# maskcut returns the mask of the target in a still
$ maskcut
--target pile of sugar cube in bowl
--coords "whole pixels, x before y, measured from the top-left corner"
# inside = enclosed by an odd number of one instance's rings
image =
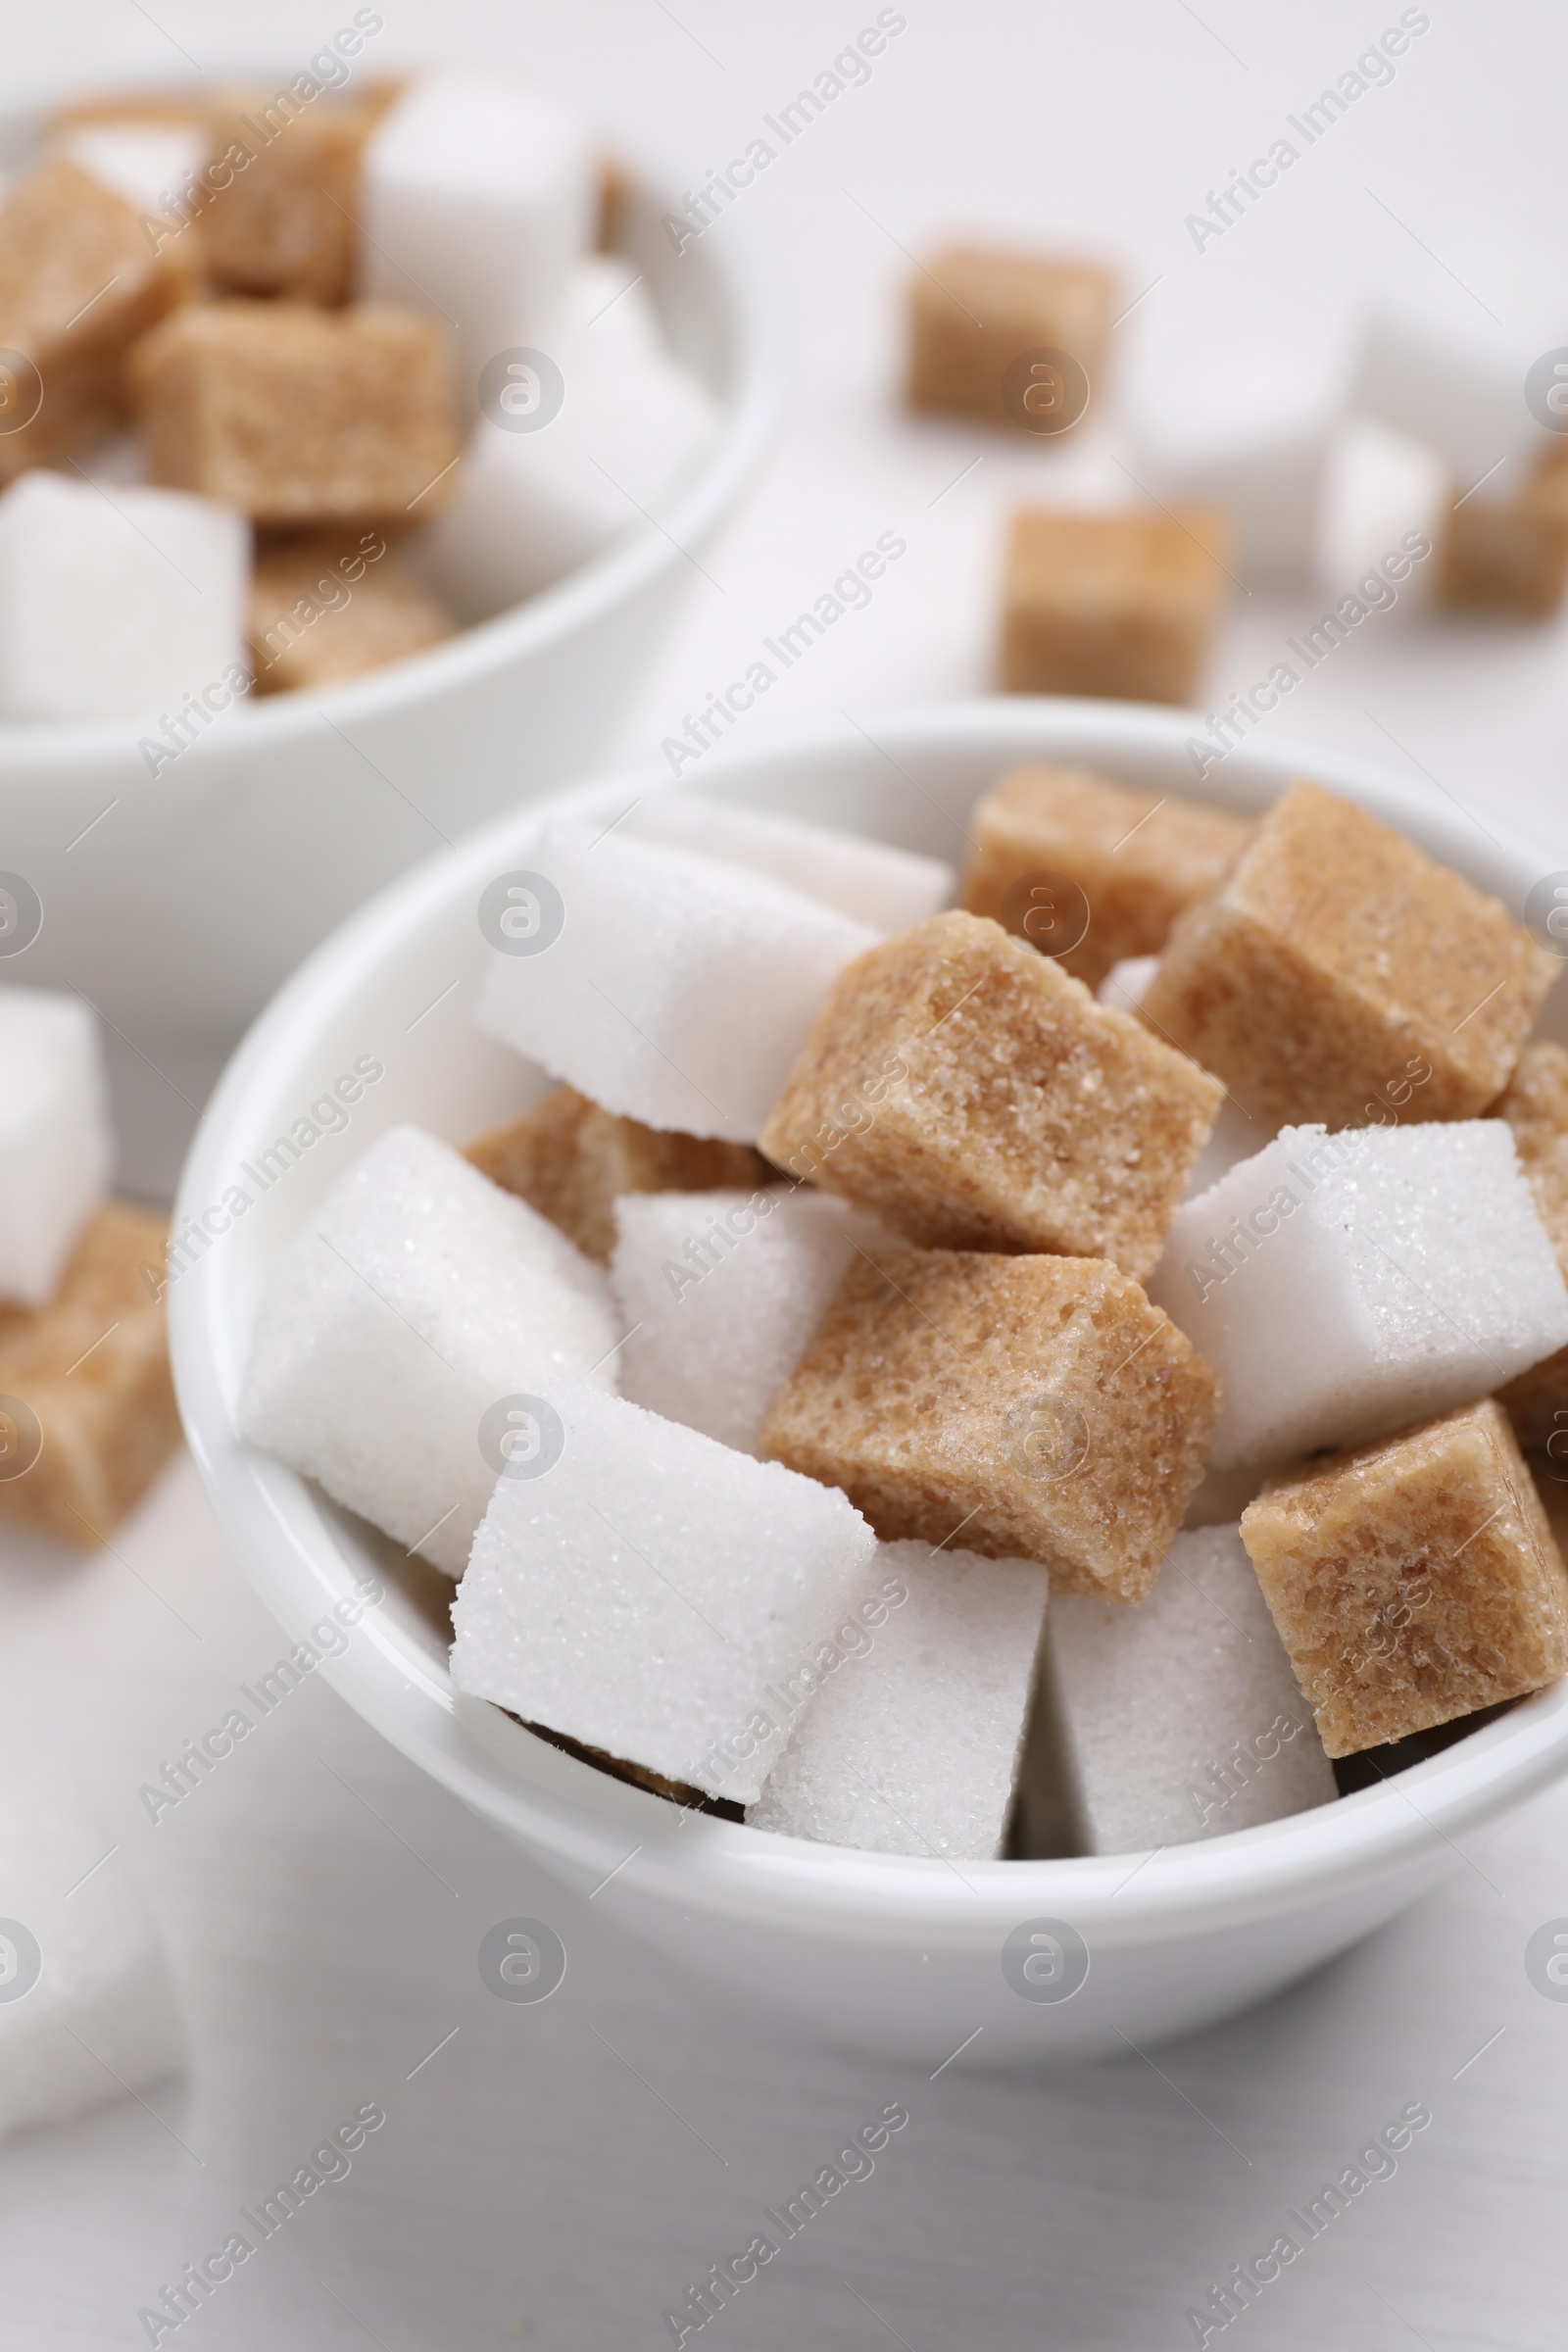
[[[640,271],[611,250],[629,182],[565,100],[496,76],[445,70],[372,80],[362,54],[384,20],[361,9],[343,40],[285,88],[127,92],[58,109],[32,161],[9,176],[0,205],[0,316],[8,348],[0,401],[0,720],[41,723],[159,714],[149,764],[156,775],[239,697],[322,687],[417,654],[553,585],[626,534],[690,479],[716,431],[714,397],[670,351]]]
[[[1568,1665],[1568,1577],[1522,1445],[1548,1441],[1568,1398],[1568,1052],[1528,1037],[1559,964],[1503,907],[1357,807],[1300,779],[1256,822],[1074,769],[1033,764],[1004,774],[970,813],[967,868],[676,790],[642,798],[614,822],[546,819],[503,909],[473,1008],[478,1027],[559,1082],[516,1120],[458,1148],[408,1125],[381,1136],[339,1180],[273,1266],[251,1338],[240,1431],[453,1579],[454,1682],[577,1756],[681,1803],[797,1838],[948,1861],[1040,1851],[1131,1852],[1222,1835],[1327,1803],[1559,1677]],[[1017,1802],[1025,1743],[1055,1758],[1033,1830]]]

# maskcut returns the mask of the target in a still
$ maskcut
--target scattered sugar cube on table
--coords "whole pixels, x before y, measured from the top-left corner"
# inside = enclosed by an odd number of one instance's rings
[[[167,1229],[164,1220],[123,1201],[109,1200],[88,1219],[50,1300],[39,1308],[0,1307],[0,1515],[78,1546],[104,1541],[149,1487],[180,1440],[162,1301]]]
[[[995,919],[1096,990],[1118,960],[1148,956],[1160,951],[1178,912],[1219,886],[1251,830],[1248,821],[1205,804],[1120,785],[1090,770],[1036,763],[1014,769],[977,803],[969,821],[976,848],[962,881],[961,905],[971,912]]]
[[[450,494],[459,452],[446,330],[437,322],[388,305],[365,303],[331,313],[310,304],[237,300],[186,307],[146,337],[134,355],[133,374],[150,472],[163,485],[203,492],[276,529],[379,521],[405,527],[427,519]]]
[[[1568,1050],[1544,1040],[1533,1040],[1524,1048],[1509,1084],[1492,1109],[1510,1129],[1523,1173],[1562,1272],[1568,1279]],[[1556,1438],[1555,1457],[1568,1456],[1568,1348],[1562,1348],[1524,1370],[1499,1390],[1499,1400],[1507,1407],[1522,1444],[1545,1447]]]
[[[784,1835],[865,1849],[954,1860],[996,1858],[1002,1852],[1014,1791],[1050,1584],[1046,1570],[1024,1559],[993,1560],[956,1548],[936,1551],[921,1542],[880,1544],[864,1571],[865,1591],[851,1619],[864,1630],[822,1679],[747,1818],[752,1825]]]
[[[138,2093],[183,2066],[187,2049],[179,1999],[156,1925],[123,1858],[75,1788],[66,1761],[30,1729],[24,1735],[13,1721],[0,1743],[0,2138],[24,2127],[62,2123],[108,2101]]]
[[[1013,519],[1004,578],[1000,680],[1004,691],[1189,703],[1196,693],[1219,612],[1231,589],[1229,524],[1217,510],[1082,512],[1034,508],[1018,511]]]
[[[454,322],[461,398],[469,411],[476,405],[479,373],[493,357],[536,342],[564,301],[570,266],[590,245],[596,190],[592,153],[584,124],[566,101],[494,74],[453,69],[418,74],[374,126],[364,147],[360,198],[362,228],[359,291],[375,301],[430,309]]]
[[[1060,1594],[1053,1603],[1047,1642],[1048,1691],[1082,1852],[1110,1855],[1180,1844],[1281,1819],[1337,1797],[1335,1777],[1235,1524],[1178,1534],[1147,1598],[1133,1609],[1085,1594]]]
[[[1298,366],[1289,370],[1231,367],[1218,378],[1169,370],[1149,379],[1132,423],[1132,468],[1139,482],[1164,507],[1205,507],[1228,514],[1234,531],[1231,562],[1246,584],[1299,587],[1311,581],[1318,559],[1323,493],[1331,441],[1343,407],[1344,387],[1327,369],[1303,370]]]
[[[240,1431],[438,1568],[460,1576],[496,1481],[526,1430],[531,1398],[560,1374],[613,1387],[616,1329],[606,1276],[525,1201],[497,1188],[449,1147],[413,1128],[392,1129],[356,1160],[270,1271],[252,1341],[239,1408]]]
[[[109,1181],[114,1153],[101,1044],[93,1008],[73,993],[0,987],[0,1299],[39,1308],[54,1295],[67,1259]]]
[[[953,1249],[996,1248],[1109,1257],[1133,1275],[1148,1273],[1223,1095],[1219,1083],[1125,1014],[1097,1004],[1085,987],[988,919],[954,910],[880,945],[841,973],[762,1130],[761,1147],[776,1165],[855,1200],[906,1239]]]
[[[1068,257],[956,245],[939,252],[909,280],[907,399],[917,410],[974,416],[999,423],[1020,421],[1017,411],[1028,380],[1008,404],[1006,371],[1035,353],[1064,353],[1088,378],[1091,400],[1100,386],[1116,294],[1116,278],[1103,267]]]
[[[801,1355],[857,1250],[887,1239],[873,1220],[832,1198],[803,1187],[790,1195],[777,1191],[630,1194],[614,1204],[618,1234],[610,1276],[626,1338],[619,1358],[622,1395],[745,1452],[756,1453],[768,1408]]]
[[[523,954],[497,947],[475,1008],[479,1026],[615,1113],[687,1134],[754,1144],[839,970],[877,940],[874,931],[760,875],[610,830],[561,823],[542,832],[526,868],[549,887],[552,936]]]
[[[757,812],[715,795],[678,790],[651,794],[636,803],[616,830],[751,868],[886,935],[906,930],[937,913],[951,902],[956,879],[954,868],[943,860],[793,818]]]
[[[130,205],[88,172],[65,159],[52,159],[22,174],[6,188],[0,211],[0,349],[6,350],[19,413],[0,440],[0,482],[101,438],[122,420],[128,407],[124,363],[132,345],[190,293],[191,257],[175,238],[156,253]]]
[[[956,1540],[986,1556],[1026,1557],[1045,1565],[1061,1587],[1137,1600],[1149,1587],[1183,1517],[1209,1448],[1217,1401],[1216,1379],[1182,1332],[1116,1267],[1097,1259],[916,1250],[882,1246],[855,1259],[769,1414],[760,1439],[764,1453],[845,1491],[886,1541],[917,1538],[941,1547]]]
[[[350,299],[360,256],[361,174],[366,143],[394,95],[386,89],[340,96],[322,93],[301,106],[259,87],[226,90],[213,107],[209,152],[229,174],[200,215],[203,245],[211,273],[220,287],[236,293],[335,306]],[[405,303],[419,299],[404,289],[387,297]]]
[[[1327,1445],[1346,1446],[1489,1392],[1568,1345],[1568,1292],[1504,1120],[1488,1119],[1326,1133],[1320,1128],[1287,1128],[1261,1152],[1234,1166],[1211,1190],[1178,1208],[1149,1294],[1180,1325],[1219,1377],[1226,1397],[1213,1440],[1215,1465],[1281,1460]]]
[[[259,551],[250,585],[248,630],[256,693],[280,692],[338,682],[409,657],[446,640],[455,632],[452,619],[421,585],[399,550],[373,529],[359,535],[323,531],[270,544]]]
[[[37,467],[0,493],[0,714],[16,721],[159,715],[194,699],[215,718],[247,689],[250,672],[244,622],[250,562],[250,531],[242,514],[209,498],[154,487],[106,488]]]
[[[783,1743],[801,1692],[813,1689],[820,1649],[862,1593],[861,1570],[876,1548],[871,1531],[844,1495],[772,1463],[757,1462],[690,1429],[572,1382],[552,1382],[543,1395],[554,1415],[552,1446],[497,1483],[454,1604],[453,1678],[459,1689],[576,1741],[719,1798],[751,1803]]]
[[[1541,454],[1505,502],[1455,496],[1446,514],[1439,542],[1435,591],[1437,603],[1450,610],[1486,612],[1525,618],[1543,618],[1558,611],[1568,579],[1568,451],[1559,443]]]
[[[1474,1118],[1499,1095],[1560,963],[1512,921],[1504,907],[1367,812],[1300,779],[1273,806],[1219,891],[1179,916],[1139,1013],[1152,1028],[1215,1073],[1262,1129],[1318,1122],[1337,1129],[1406,1112],[1423,1120]]]
[[[1346,1453],[1311,1459],[1274,1477],[1241,1518],[1242,1537],[1329,1756],[1344,1756],[1450,1722],[1557,1680],[1568,1667],[1568,1575],[1505,1412],[1495,1398],[1489,1398]]]
[[[465,1156],[504,1190],[516,1194],[559,1226],[590,1257],[608,1264],[616,1242],[615,1202],[620,1195],[710,1192],[739,1186],[753,1192],[774,1180],[768,1164],[751,1147],[656,1129],[607,1111],[571,1087],[558,1086],[516,1119],[491,1131],[466,1147]]]

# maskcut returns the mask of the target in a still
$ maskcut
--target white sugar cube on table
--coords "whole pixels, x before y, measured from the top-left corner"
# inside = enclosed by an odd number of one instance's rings
[[[1320,552],[1324,583],[1341,600],[1351,594],[1364,611],[1374,603],[1385,613],[1396,604],[1406,613],[1423,611],[1432,601],[1438,565],[1431,560],[1441,538],[1454,486],[1448,466],[1428,444],[1372,417],[1349,417],[1334,440],[1325,491]],[[1323,617],[1296,633],[1295,646],[1312,667],[1338,640],[1322,619],[1339,612],[1332,596]]]
[[[689,369],[665,355],[627,356],[585,330],[559,337],[557,352],[546,352],[561,375],[559,411],[545,417],[543,371],[519,361],[515,386],[501,389],[499,404],[473,425],[449,502],[421,536],[415,554],[421,575],[447,608],[466,623],[486,618],[554,584],[631,532],[643,531],[685,483],[714,435],[719,412],[710,391]],[[509,396],[514,388],[519,405],[512,415]]]
[[[11,1727],[0,1744],[0,2137],[29,2125],[58,2123],[150,2085],[181,2066],[185,2053],[179,2002],[158,1932],[122,1854],[75,1790],[61,1759]]]
[[[616,1202],[617,1241],[610,1277],[626,1339],[619,1353],[621,1395],[744,1452],[753,1453],[770,1403],[794,1368],[856,1251],[884,1237],[875,1221],[834,1198],[803,1188],[795,1192],[623,1195]]]
[[[240,1431],[405,1545],[459,1576],[500,1472],[530,1428],[528,1400],[563,1373],[613,1387],[616,1327],[607,1278],[549,1220],[485,1178],[448,1146],[406,1126],[384,1135],[339,1181],[272,1270],[258,1318],[240,1401]]]
[[[1093,1854],[1129,1853],[1193,1841],[1281,1819],[1336,1798],[1337,1787],[1307,1701],[1299,1690],[1235,1524],[1177,1534],[1148,1598],[1138,1607],[1115,1606],[1089,1595],[1057,1594],[1053,1601],[1047,1642],[1047,1688],[1080,1849]]]
[[[880,1545],[863,1573],[859,1603],[865,1634],[821,1682],[747,1817],[752,1825],[795,1837],[873,1850],[955,1860],[995,1858],[1002,1849],[1016,1780],[1049,1590],[1048,1572],[1036,1564],[904,1542]]]
[[[204,716],[213,720],[247,687],[250,671],[244,627],[250,577],[250,528],[238,513],[191,493],[149,487],[105,487],[37,468],[26,471],[0,496],[0,716],[16,720],[79,720],[176,713],[188,698],[205,698]]]
[[[957,880],[954,868],[943,860],[790,818],[759,813],[707,794],[675,790],[653,794],[636,803],[617,831],[739,864],[822,903],[854,920],[890,935],[915,926],[951,905]]]
[[[496,947],[476,1006],[478,1025],[615,1114],[702,1137],[755,1143],[840,969],[876,944],[880,934],[766,878],[710,859],[596,828],[562,824],[542,832],[524,869],[551,885],[550,912],[513,954]]]
[[[1161,380],[1157,404],[1134,420],[1134,461],[1139,479],[1163,503],[1214,504],[1226,510],[1235,527],[1234,567],[1244,581],[1295,585],[1310,580],[1315,568],[1324,479],[1331,438],[1343,404],[1342,387],[1323,370],[1305,375],[1297,368],[1290,372],[1233,369],[1220,379]]]
[[[754,1799],[788,1732],[791,1682],[812,1675],[818,1652],[861,1592],[860,1573],[876,1546],[871,1530],[843,1494],[777,1464],[756,1462],[692,1430],[574,1383],[555,1383],[544,1394],[556,1417],[550,1443],[498,1481],[454,1605],[453,1678],[459,1690],[504,1706],[522,1719],[670,1780],[742,1804]]]
[[[96,1018],[90,1006],[74,994],[3,986],[0,990],[0,1300],[39,1308],[53,1296],[78,1236],[105,1190],[114,1160],[106,1083]]]
[[[1503,1120],[1484,1119],[1326,1134],[1321,1127],[1285,1128],[1274,1142],[1178,1208],[1149,1290],[1218,1374],[1225,1395],[1211,1457],[1215,1466],[1285,1459],[1326,1446],[1348,1446],[1485,1395],[1568,1343],[1568,1294]]]
[[[566,101],[497,75],[451,70],[420,74],[389,109],[366,144],[362,168],[359,293],[364,297],[426,309],[455,322],[460,390],[476,408],[479,373],[500,353],[535,345],[565,296],[569,269],[589,245],[598,188],[591,143],[583,121]]]

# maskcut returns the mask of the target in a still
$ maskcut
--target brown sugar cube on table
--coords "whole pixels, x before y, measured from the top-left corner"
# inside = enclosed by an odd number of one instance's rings
[[[1275,803],[1219,892],[1179,916],[1139,1011],[1152,1029],[1220,1076],[1244,1110],[1265,1130],[1319,1121],[1334,1130],[1379,1117],[1382,1090],[1415,1079],[1421,1121],[1471,1118],[1486,1110],[1505,1085],[1540,1004],[1562,965],[1513,923],[1503,907],[1368,813],[1300,779]]]
[[[1501,1405],[1490,1398],[1350,1451],[1313,1458],[1270,1480],[1240,1520],[1242,1537],[1328,1754],[1342,1757],[1440,1726],[1555,1681],[1568,1667],[1568,1577],[1532,1479]]]
[[[1158,953],[1182,908],[1217,888],[1249,838],[1250,824],[1215,807],[1121,785],[1092,771],[1040,764],[1015,768],[976,805],[969,821],[976,848],[960,889],[963,907],[1002,923],[1094,989],[1121,958]]]
[[[914,277],[909,288],[907,400],[917,409],[1021,422],[1040,430],[1035,418],[1062,430],[1047,403],[1079,405],[1087,388],[1057,369],[1030,377],[1030,361],[1040,353],[1063,355],[1082,371],[1090,398],[1100,379],[1116,294],[1115,279],[1104,268],[1074,260],[997,249],[956,246],[938,253]]]
[[[1135,1277],[1149,1272],[1224,1095],[1219,1083],[1121,1012],[1098,1005],[1085,987],[988,919],[957,911],[941,914],[868,951],[841,972],[760,1139],[774,1163],[872,1209],[894,1233],[927,1246],[1107,1257]]]
[[[201,219],[209,267],[218,284],[235,292],[334,306],[349,300],[359,252],[358,203],[362,150],[385,109],[387,92],[300,102],[289,92],[231,91],[210,118],[211,157],[226,182],[216,189]]]
[[[1005,691],[1182,703],[1190,702],[1205,662],[1215,620],[1233,582],[1227,569],[1230,524],[1214,510],[1099,512],[1026,509],[1014,515],[1004,570],[1000,670]]]
[[[171,127],[197,126],[205,122],[209,101],[194,89],[150,88],[107,92],[74,99],[52,110],[47,122],[51,136],[78,128],[115,127]]]
[[[191,286],[188,259],[175,238],[156,254],[131,206],[74,164],[48,160],[14,182],[0,208],[0,482],[29,466],[54,462],[119,424],[129,406],[125,360],[132,345],[187,297]]]
[[[106,1537],[142,1494],[177,1444],[179,1427],[169,1367],[161,1286],[167,1229],[164,1220],[112,1200],[88,1224],[52,1301],[40,1309],[0,1308],[0,1517],[27,1525],[78,1545]]]
[[[648,1128],[635,1120],[611,1113],[567,1086],[560,1086],[515,1120],[481,1137],[466,1149],[468,1160],[502,1189],[517,1195],[560,1227],[589,1255],[608,1264],[615,1246],[614,1200],[627,1193],[760,1188],[771,1182],[774,1172],[751,1147]]]
[[[1544,617],[1558,610],[1568,579],[1568,449],[1560,446],[1544,451],[1512,498],[1493,501],[1467,496],[1450,505],[1439,543],[1434,601],[1449,610],[1487,612],[1521,617]]]
[[[259,524],[280,529],[317,524],[423,521],[448,494],[460,445],[454,420],[451,364],[443,328],[419,314],[368,303],[330,313],[310,305],[235,301],[188,308],[156,328],[135,353],[133,372],[151,478],[160,485],[193,490],[241,510]]]
[[[854,1261],[762,1429],[762,1452],[848,1494],[886,1542],[912,1537],[995,1556],[1037,1559],[1067,1589],[1137,1602],[1149,1590],[1199,1481],[1217,1407],[1217,1381],[1188,1340],[1133,1282],[1103,1260],[879,1248]]]
[[[1568,1050],[1547,1041],[1533,1041],[1524,1048],[1509,1084],[1493,1108],[1511,1128],[1519,1162],[1564,1275],[1568,1280]],[[1529,1368],[1497,1393],[1499,1401],[1507,1408],[1522,1445],[1550,1448],[1552,1470],[1568,1477],[1568,1348]]]
[[[270,693],[325,685],[373,670],[442,642],[454,633],[456,623],[421,586],[396,549],[375,529],[357,536],[326,531],[260,549],[252,575],[248,624],[255,692]]]

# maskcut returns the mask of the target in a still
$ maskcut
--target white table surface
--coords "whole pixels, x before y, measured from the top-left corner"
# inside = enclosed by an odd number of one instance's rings
[[[140,2344],[136,2313],[363,2101],[382,2103],[387,2127],[174,2337],[235,2352],[650,2347],[670,2340],[662,2312],[889,2099],[906,2101],[911,2124],[713,2326],[742,2347],[1171,2347],[1195,2340],[1183,2312],[1410,2101],[1430,2105],[1433,2125],[1228,2333],[1273,2352],[1563,2344],[1568,2007],[1540,1997],[1522,1968],[1531,1931],[1568,1908],[1568,1788],[1544,1796],[1459,1864],[1444,1888],[1347,1959],[1254,2015],[1165,2052],[1049,2082],[941,2076],[805,2046],[770,2017],[730,2010],[554,1886],[311,1683],[189,1800],[152,1826],[136,1788],[277,1652],[182,1458],[108,1551],[88,1558],[0,1538],[0,1703],[41,1703],[163,1921],[191,2014],[189,2078],[0,2151],[0,2341],[12,2352]],[[1372,91],[1230,235],[1196,253],[1183,218],[1399,15],[1330,4],[1290,16],[1252,0],[1129,0],[1102,11],[904,0],[908,28],[748,197],[792,325],[799,396],[768,479],[696,577],[679,633],[625,728],[628,752],[656,743],[885,529],[906,537],[908,557],[769,697],[773,712],[975,691],[987,681],[1000,522],[1012,494],[1062,477],[1056,455],[900,417],[891,401],[901,254],[955,226],[1060,233],[1123,256],[1131,290],[1158,281],[1125,328],[1124,370],[1222,367],[1262,353],[1308,370],[1331,359],[1378,273],[1444,247],[1464,218],[1549,240],[1558,202],[1566,24],[1544,6],[1440,6],[1389,87]],[[385,4],[384,54],[468,53],[554,78],[691,173],[724,161],[876,12],[804,0],[786,13],[717,0],[604,0],[571,8]],[[1568,865],[1562,628],[1438,627],[1380,614],[1291,698],[1288,731],[1362,753],[1536,833],[1547,867]],[[310,56],[349,9],[59,0],[7,24],[13,76],[239,55]],[[566,1984],[540,2008],[495,2001],[474,1969],[483,1931],[518,1912],[551,1920],[570,1953]],[[1248,683],[1323,602],[1252,598],[1226,623],[1212,688]]]

